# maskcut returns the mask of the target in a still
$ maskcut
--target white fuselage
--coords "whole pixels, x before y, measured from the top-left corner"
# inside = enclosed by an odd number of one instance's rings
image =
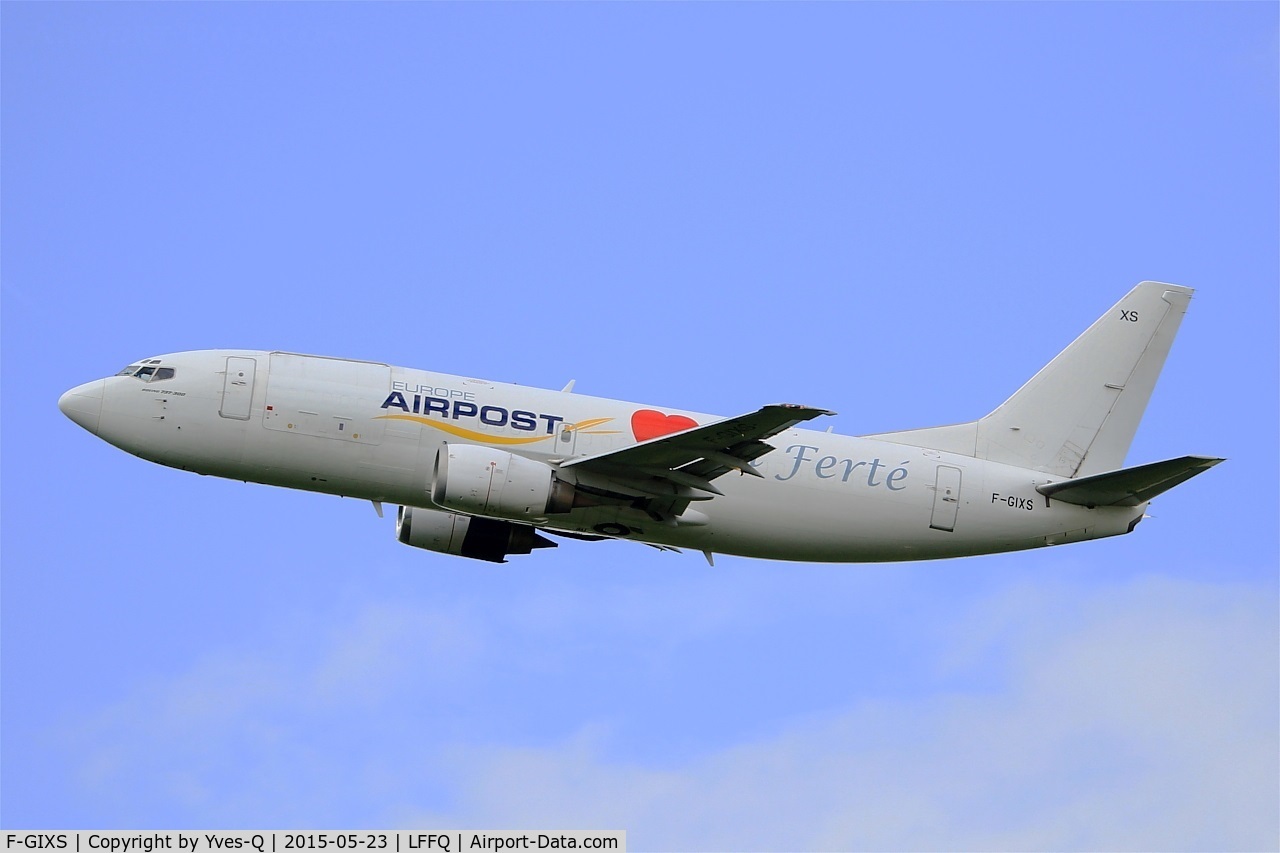
[[[377,364],[261,351],[211,350],[172,354],[153,360],[173,372],[164,380],[117,376],[79,386],[64,397],[64,412],[105,440],[139,457],[195,473],[437,510],[429,495],[437,452],[444,442],[493,446],[553,465],[634,445],[654,430],[717,421],[714,416]],[[752,463],[761,478],[732,471],[714,481],[723,494],[693,503],[680,518],[659,520],[631,505],[591,506],[532,522],[543,529],[628,538],[665,545],[771,559],[842,562],[930,559],[1023,549],[1126,533],[1141,519],[1145,506],[1088,508],[1045,498],[1034,487],[1065,478],[968,456],[883,441],[791,428],[767,440],[775,449]]]

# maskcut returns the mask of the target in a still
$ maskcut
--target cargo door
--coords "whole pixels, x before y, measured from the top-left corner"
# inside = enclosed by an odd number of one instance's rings
[[[263,416],[263,427],[296,435],[306,435],[362,444],[380,444],[387,422],[379,417],[385,411],[379,407],[387,396],[390,383],[390,367],[385,364],[274,352],[271,356]]]
[[[241,357],[228,357],[226,361],[220,415],[226,418],[245,420],[249,418],[253,398],[256,367],[256,359]]]
[[[959,503],[962,472],[957,468],[949,466],[938,466],[936,476],[935,491],[930,528],[938,530],[952,532],[955,528]]]

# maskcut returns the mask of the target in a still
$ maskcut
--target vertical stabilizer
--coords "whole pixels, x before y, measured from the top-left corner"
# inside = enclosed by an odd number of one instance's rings
[[[1192,288],[1147,281],[1138,285],[995,411],[977,422],[975,456],[1068,477],[1086,476],[1123,468],[1124,459],[1193,293]]]

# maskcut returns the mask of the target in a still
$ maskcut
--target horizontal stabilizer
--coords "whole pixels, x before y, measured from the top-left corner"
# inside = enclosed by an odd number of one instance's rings
[[[1086,477],[1037,486],[1037,491],[1051,498],[1086,507],[1107,506],[1138,506],[1225,460],[1221,458],[1198,456],[1185,456],[1178,458]]]

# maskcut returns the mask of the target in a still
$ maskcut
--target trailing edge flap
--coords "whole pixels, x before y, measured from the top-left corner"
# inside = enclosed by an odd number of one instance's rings
[[[600,471],[612,475],[654,477],[715,494],[721,493],[709,481],[733,469],[759,476],[748,464],[774,448],[762,441],[804,421],[833,412],[792,404],[766,405],[754,412],[655,438],[619,450],[565,461],[561,467]]]
[[[1138,506],[1225,460],[1221,458],[1198,456],[1185,456],[1178,458],[1086,477],[1037,486],[1037,491],[1051,498],[1074,504],[1090,507],[1103,506]]]

